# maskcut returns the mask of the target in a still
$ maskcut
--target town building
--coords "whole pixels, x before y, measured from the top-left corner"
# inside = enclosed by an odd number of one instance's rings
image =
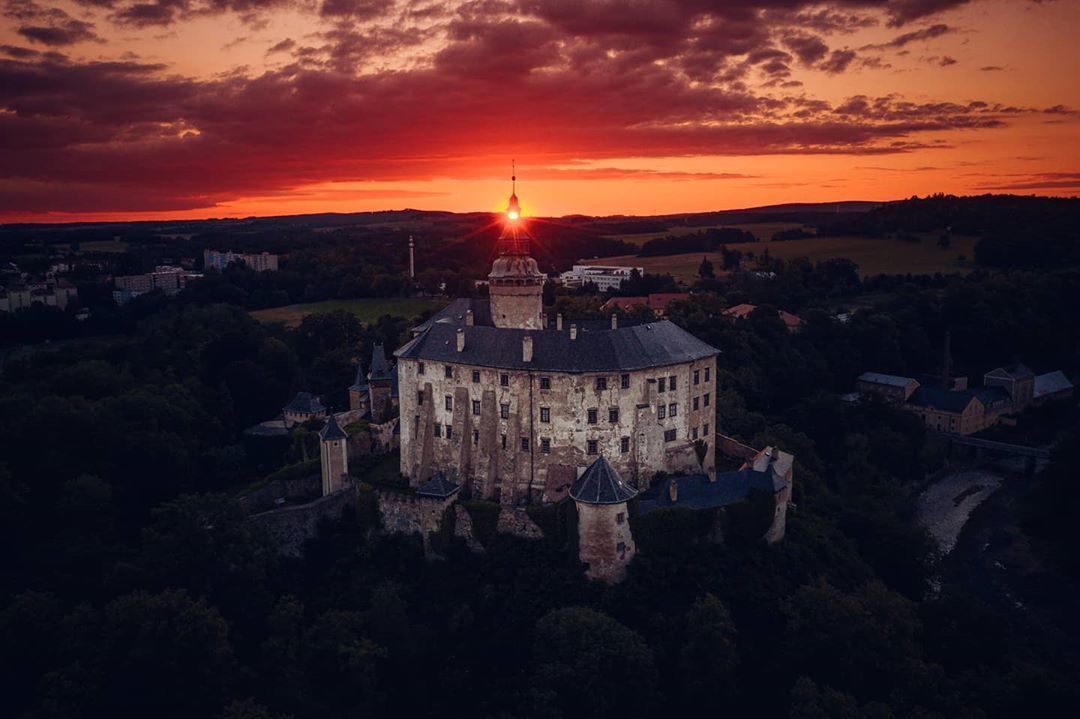
[[[645,270],[641,267],[594,265],[584,265],[576,264],[568,271],[561,273],[560,280],[563,285],[569,287],[580,287],[590,283],[594,285],[601,291],[607,291],[620,288],[624,281],[631,277],[632,272],[636,270],[640,276]]]
[[[122,305],[141,295],[154,291],[161,291],[168,295],[175,295],[185,288],[189,280],[201,277],[201,275],[187,271],[181,267],[163,265],[155,268],[153,272],[135,275],[119,276],[113,278],[114,288],[113,299],[118,305]]]
[[[912,378],[874,372],[865,372],[856,379],[856,388],[859,393],[879,396],[891,403],[903,405],[920,386],[918,381]]]
[[[758,307],[752,304],[739,304],[725,309],[721,313],[724,317],[733,322],[746,320]],[[777,314],[779,318],[785,325],[789,332],[795,332],[801,329],[803,322],[799,317],[789,312],[782,310],[777,310]]]
[[[627,312],[642,306],[647,307],[658,317],[664,317],[669,306],[672,302],[687,301],[690,297],[690,293],[652,293],[646,296],[620,297],[613,297],[609,299],[601,306],[601,310],[607,312],[613,312],[617,310]]]
[[[610,320],[571,322],[545,316],[542,303],[543,276],[529,253],[530,236],[513,193],[489,278],[490,299],[459,299],[415,329],[411,340],[395,352],[400,393],[400,469],[413,488],[424,485],[437,471],[461,486],[464,494],[513,506],[561,500],[586,468],[602,455],[632,489],[645,489],[658,472],[714,474],[713,419],[715,411],[717,350],[667,320],[637,324],[612,316]]]
[[[205,269],[213,268],[222,271],[234,262],[238,262],[257,272],[278,270],[279,256],[268,252],[254,253],[238,253],[230,251],[220,251],[205,249],[203,255]]]
[[[961,390],[949,390],[929,385],[921,385],[911,396],[904,407],[922,417],[927,428],[939,431],[963,435],[973,434],[995,425],[1002,416],[1011,412],[1013,405],[1007,392],[998,386],[972,388]]]
[[[1019,363],[1005,367],[999,367],[986,373],[984,377],[984,385],[990,387],[1000,387],[1006,391],[1012,403],[1012,410],[1017,413],[1022,412],[1033,401],[1034,391],[1035,375],[1029,368]]]
[[[51,278],[43,282],[32,282],[25,284],[19,283],[0,289],[0,311],[13,312],[28,308],[36,303],[61,309],[65,309],[69,303],[78,297],[78,290],[72,283],[64,279]]]
[[[383,345],[377,343],[373,349],[370,372],[366,373],[362,364],[358,366],[355,382],[348,389],[350,409],[359,412],[360,416],[375,424],[384,423],[396,415],[399,402],[399,393],[397,365],[388,362]]]

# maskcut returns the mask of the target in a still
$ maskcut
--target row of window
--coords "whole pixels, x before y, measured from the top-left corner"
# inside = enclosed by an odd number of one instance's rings
[[[678,404],[674,403],[665,404],[661,403],[657,407],[657,414],[659,420],[677,416]],[[587,413],[587,424],[598,424],[598,408],[588,408]],[[618,407],[612,407],[608,409],[608,423],[618,423],[620,414]],[[550,407],[540,407],[540,423],[550,423]],[[510,403],[500,403],[500,418],[509,419]],[[453,399],[452,395],[445,395],[444,400],[445,411],[453,412]],[[473,399],[472,404],[472,415],[481,416],[481,401]],[[705,407],[710,406],[710,396],[707,392],[702,398]],[[699,406],[699,397],[693,397],[693,409],[697,410]],[[418,392],[418,404],[423,404],[423,394]]]
[[[453,425],[436,422],[433,425],[433,433],[435,437],[440,438],[453,439]],[[599,440],[591,439],[586,441],[586,454],[596,456],[599,452]],[[540,453],[549,455],[552,447],[550,438],[542,437],[540,441]],[[620,452],[624,454],[630,452],[630,437],[625,436],[620,438]],[[676,440],[678,434],[674,428],[664,431],[664,442],[671,442]],[[526,453],[530,451],[530,438],[521,436],[519,446],[521,452]],[[504,450],[508,448],[508,442],[507,435],[501,434],[501,445]],[[472,439],[474,446],[479,444],[479,431],[474,429]],[[693,430],[693,438],[697,439],[697,429],[696,426]],[[707,435],[708,429],[707,423],[703,427],[703,433]]]
[[[677,376],[657,377],[658,392],[677,391]],[[608,377],[598,375],[595,379],[595,390],[608,390]],[[620,389],[629,389],[631,385],[630,374],[624,373],[620,375]],[[540,390],[551,390],[551,378],[547,376],[541,376],[539,380]],[[444,365],[444,377],[448,379],[454,379],[454,367],[450,365]],[[510,375],[502,372],[499,377],[499,386],[508,387]],[[481,371],[473,369],[471,373],[471,381],[478,384],[481,379]],[[693,370],[693,384],[698,385],[701,381],[701,370]],[[418,362],[417,367],[417,374],[423,375],[427,372],[423,362]],[[704,382],[711,382],[711,368],[704,368]]]
[[[692,398],[692,409],[696,411],[699,409],[699,399],[701,399],[700,406],[709,407],[710,405],[710,393],[706,393],[700,397],[696,397]]]
[[[704,423],[701,428],[701,437],[706,438],[709,436],[709,423]],[[699,437],[698,429],[696,426],[691,429],[691,438],[695,440]]]

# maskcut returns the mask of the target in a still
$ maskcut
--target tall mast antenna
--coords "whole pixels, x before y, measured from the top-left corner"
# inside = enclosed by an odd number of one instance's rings
[[[516,160],[512,158],[512,193],[516,195]]]

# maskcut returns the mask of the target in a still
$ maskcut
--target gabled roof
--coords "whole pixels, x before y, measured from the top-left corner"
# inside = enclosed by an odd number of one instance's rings
[[[773,472],[746,468],[741,470],[718,473],[715,481],[710,482],[707,475],[701,474],[668,478],[652,488],[641,498],[638,511],[643,515],[660,508],[680,507],[697,510],[718,508],[744,501],[751,490],[756,489],[774,493],[785,487],[787,483],[778,479]],[[672,502],[670,488],[673,482],[677,483],[677,500]]]
[[[437,471],[426,483],[417,489],[417,494],[421,496],[440,498],[445,498],[450,496],[459,491],[460,486],[448,480],[442,471]]]
[[[1006,367],[998,367],[985,374],[985,376],[999,378],[1017,380],[1033,378],[1035,374],[1028,367],[1021,363],[1017,363]]]
[[[912,378],[875,372],[863,372],[857,379],[861,381],[904,388],[911,382],[917,382]]]
[[[330,414],[328,420],[324,427],[320,430],[319,434],[322,441],[343,440],[348,438],[347,434],[342,430],[333,414]]]
[[[749,304],[744,303],[730,307],[722,311],[722,315],[735,319],[741,320],[746,319],[757,309],[757,305]],[[796,315],[781,309],[777,309],[777,315],[789,330],[799,328],[803,323],[802,319]]]
[[[574,500],[589,504],[607,505],[625,502],[637,495],[637,491],[625,484],[615,469],[601,456],[589,466],[581,476],[570,487],[569,494]]]
[[[1074,386],[1061,370],[1035,376],[1034,385],[1034,397],[1040,397],[1071,390]]]
[[[383,345],[377,343],[373,348],[371,371],[369,377],[370,381],[388,380],[392,379],[392,369],[386,357]]]
[[[972,401],[976,401],[976,396],[972,390],[950,391],[937,387],[922,385],[909,398],[908,403],[916,406],[930,408],[953,413],[961,413],[969,406]]]
[[[316,396],[307,392],[298,392],[296,396],[284,408],[284,410],[293,412],[317,414],[326,410],[320,399]]]

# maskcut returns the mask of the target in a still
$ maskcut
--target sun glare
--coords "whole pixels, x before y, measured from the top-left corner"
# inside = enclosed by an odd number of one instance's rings
[[[517,220],[519,217],[519,213],[515,211],[512,211],[508,212],[508,218],[511,220]]]

